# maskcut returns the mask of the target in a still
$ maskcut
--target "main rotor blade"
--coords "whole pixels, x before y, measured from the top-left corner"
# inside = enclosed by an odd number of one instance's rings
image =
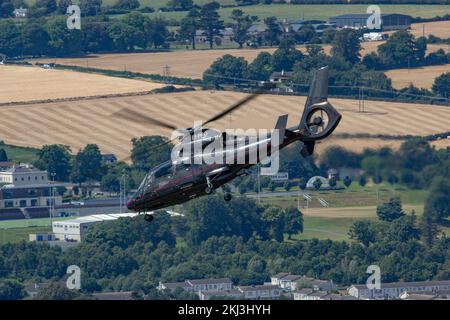
[[[232,105],[228,108],[222,112],[213,117],[206,121],[203,125],[205,125],[209,123],[217,120],[236,110],[249,102],[254,99],[260,94],[258,93],[254,93],[249,95],[237,102]]]
[[[138,112],[128,108],[124,108],[112,114],[112,116],[127,120],[132,121],[137,123],[150,124],[169,129],[174,130],[178,129],[176,127],[163,121],[151,118],[150,117]]]

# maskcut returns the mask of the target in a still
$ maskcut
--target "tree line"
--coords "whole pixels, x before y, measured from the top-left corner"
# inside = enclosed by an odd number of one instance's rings
[[[303,241],[292,241],[277,238],[278,231],[286,234],[287,230],[278,230],[278,222],[287,217],[289,209],[283,210],[277,207],[260,207],[252,200],[245,198],[236,199],[237,203],[226,203],[219,197],[198,198],[188,206],[183,217],[173,217],[161,212],[152,223],[146,223],[142,217],[121,219],[96,225],[89,230],[83,242],[72,248],[63,251],[58,247],[41,244],[25,242],[0,246],[0,299],[20,299],[24,297],[24,284],[38,282],[54,282],[50,288],[40,292],[36,299],[77,299],[90,298],[90,293],[101,291],[133,291],[135,297],[152,299],[181,298],[185,299],[194,297],[182,291],[172,292],[161,292],[156,290],[159,281],[171,282],[213,277],[230,277],[236,285],[250,285],[267,281],[276,273],[287,272],[332,280],[336,285],[347,286],[352,283],[365,283],[367,277],[366,270],[368,265],[376,264],[381,267],[382,282],[407,281],[423,281],[433,279],[448,279],[448,265],[450,257],[450,239],[442,235],[436,237],[431,244],[427,242],[414,214],[396,213],[402,206],[394,200],[380,208],[380,220],[356,221],[349,230],[352,242],[311,239]],[[55,282],[64,281],[67,265],[78,265],[82,271],[82,291],[74,294]],[[292,217],[300,224],[301,213],[292,208]]]
[[[288,38],[281,41],[278,48],[273,54],[262,52],[249,64],[244,58],[226,55],[216,61],[204,72],[203,80],[211,85],[218,86],[225,84],[246,85],[260,81],[268,81],[272,72],[293,71],[292,78],[285,83],[297,92],[306,93],[314,71],[328,64],[330,72],[330,94],[349,96],[357,94],[356,87],[367,87],[366,95],[382,98],[386,96],[386,92],[394,92],[391,80],[381,71],[393,68],[401,68],[406,66],[415,67],[422,65],[445,64],[450,61],[450,55],[441,49],[426,55],[427,43],[426,37],[417,38],[405,31],[398,31],[389,38],[386,43],[379,46],[377,53],[372,53],[361,58],[360,53],[361,49],[360,32],[350,29],[345,29],[338,31],[330,29],[328,33],[323,35],[323,39],[331,43],[331,55],[326,54],[321,46],[312,44],[306,46],[306,53],[296,50],[296,38]],[[406,99],[420,99],[420,96],[428,96],[439,95],[445,98],[450,95],[449,74],[445,73],[435,79],[432,91],[417,88],[413,86],[399,90],[398,94],[405,94]]]
[[[84,19],[81,30],[71,30],[67,28],[67,17],[57,16],[45,19],[30,19],[23,23],[19,24],[11,20],[0,20],[0,52],[10,57],[51,55],[58,56],[72,55],[89,52],[121,51],[162,47],[165,43],[169,34],[165,20],[158,18],[151,19],[145,15],[135,12],[118,19],[110,19],[105,16],[88,18]]]

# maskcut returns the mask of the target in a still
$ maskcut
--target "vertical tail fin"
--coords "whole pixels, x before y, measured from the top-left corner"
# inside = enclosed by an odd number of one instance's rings
[[[304,125],[311,106],[318,103],[326,102],[328,98],[328,67],[323,67],[315,72],[310,88],[309,92],[301,120],[299,125],[300,129]]]
[[[318,70],[317,70],[314,76],[309,92],[307,100],[305,106],[306,108],[311,106],[311,105],[327,101],[328,95],[328,67],[324,67]]]

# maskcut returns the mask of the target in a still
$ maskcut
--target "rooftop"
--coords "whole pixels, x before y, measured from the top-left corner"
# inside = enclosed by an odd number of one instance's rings
[[[450,280],[443,280],[439,281],[427,281],[407,282],[403,282],[385,283],[381,283],[381,288],[409,288],[413,287],[434,286],[450,286]],[[367,288],[366,284],[357,284],[352,286],[358,289],[367,289]]]
[[[334,18],[345,19],[365,19],[369,18],[372,14],[344,14],[342,15],[333,16],[329,19],[336,19]],[[391,13],[389,14],[381,14],[381,18],[394,15],[397,16],[401,16],[410,17],[410,16],[402,14]]]
[[[137,214],[135,213],[125,213],[119,214],[121,213],[117,214],[101,214],[88,216],[80,217],[75,219],[71,219],[59,221],[55,221],[54,223],[84,223],[95,222],[112,220],[116,220],[116,219],[129,217],[131,218],[137,216]]]
[[[242,292],[248,291],[263,290],[267,290],[280,289],[279,286],[275,285],[256,285],[252,286],[240,286],[236,287]]]
[[[210,284],[227,283],[232,283],[231,279],[229,278],[223,278],[215,279],[212,278],[208,279],[202,279],[186,280],[186,282],[192,285]]]

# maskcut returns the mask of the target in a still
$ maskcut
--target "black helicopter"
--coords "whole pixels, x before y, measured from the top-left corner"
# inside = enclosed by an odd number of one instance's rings
[[[258,152],[256,163],[250,161],[250,144],[248,139],[244,138],[245,143],[234,144],[233,154],[235,158],[239,152],[245,153],[245,163],[234,161],[233,164],[218,163],[208,164],[194,164],[170,160],[161,164],[148,173],[143,180],[138,189],[127,204],[128,209],[137,212],[146,212],[186,202],[197,197],[210,194],[216,189],[237,177],[247,173],[248,168],[264,160]],[[288,115],[283,115],[279,117],[275,127],[278,131],[278,141],[275,142],[279,150],[296,141],[301,141],[303,145],[300,154],[304,157],[311,155],[314,150],[315,142],[329,136],[338,125],[341,119],[341,115],[328,101],[328,68],[324,67],[316,71],[309,92],[304,110],[298,126],[286,128]],[[195,137],[195,130],[191,128],[186,131],[189,136],[192,145],[200,140],[202,151],[218,136],[225,138],[226,133],[214,131],[209,136],[204,133],[208,130],[200,129],[200,137]],[[252,94],[207,121],[204,125],[219,119],[242,106],[257,96],[259,94]],[[270,156],[274,147],[271,133],[268,138],[257,142],[258,147],[264,147],[267,152],[266,158]],[[159,126],[176,130],[173,126],[151,118],[152,123]],[[232,198],[230,193],[224,193],[224,199],[229,202]],[[152,221],[154,216],[146,213],[145,217],[146,221]],[[195,157],[195,153],[189,156],[191,160]],[[239,140],[240,136],[235,136],[234,140]]]

